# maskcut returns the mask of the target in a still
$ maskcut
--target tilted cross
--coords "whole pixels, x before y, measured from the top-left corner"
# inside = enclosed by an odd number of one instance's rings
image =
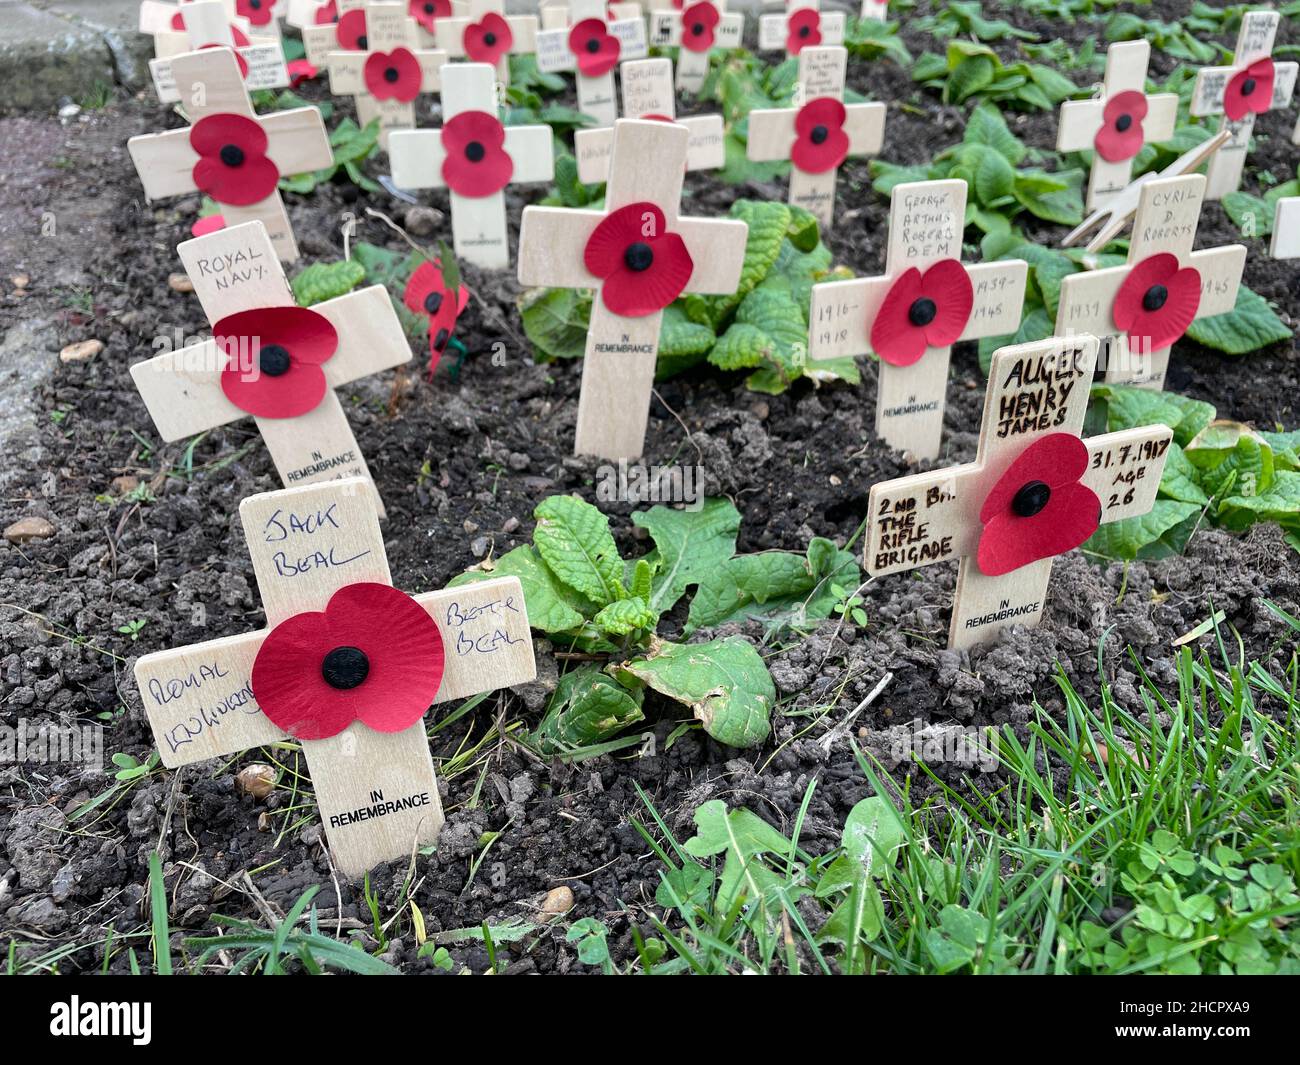
[[[613,72],[621,61],[646,57],[647,51],[645,23],[639,16],[608,21],[605,0],[571,0],[567,12],[569,26],[543,28],[536,36],[537,64],[540,71],[547,73],[575,71],[579,109],[601,126],[613,125],[617,117]]]
[[[518,279],[523,285],[594,289],[577,416],[575,453],[613,459],[637,457],[643,450],[663,309],[683,292],[730,293],[737,289],[749,228],[741,221],[678,217],[689,133],[682,125],[654,121],[621,120],[615,125],[613,153],[603,211],[528,206],[522,214]]]
[[[553,176],[553,134],[549,126],[503,126],[498,116],[494,67],[485,63],[460,63],[443,66],[442,110],[444,122],[441,130],[393,130],[389,145],[393,183],[404,189],[449,187],[454,247],[457,257],[490,269],[502,269],[510,262],[504,191],[506,184],[550,181]]]
[[[1127,265],[1072,274],[1062,279],[1055,330],[1060,337],[1082,332],[1107,339],[1106,381],[1159,389],[1165,380],[1172,343],[1181,338],[1192,321],[1233,310],[1248,250],[1242,244],[1192,251],[1206,192],[1206,177],[1197,173],[1149,180],[1142,185],[1129,246]]]
[[[423,716],[430,706],[534,680],[535,666],[524,599],[518,578],[508,577],[411,597],[394,590],[370,491],[363,480],[348,479],[250,496],[240,503],[240,515],[268,628],[144,656],[135,664],[135,678],[164,765],[173,768],[295,738],[300,740],[325,832],[337,867],[349,877],[436,841],[443,817]]]
[[[865,566],[873,577],[905,572],[938,562],[960,559],[949,634],[949,648],[964,649],[992,639],[1011,626],[1033,627],[1041,619],[1054,557],[1082,544],[1100,525],[1150,512],[1158,490],[1173,430],[1163,424],[1139,427],[1080,440],[1098,348],[1096,337],[1057,338],[997,350],[993,355],[976,458],[973,462],[874,484],[869,493]]]
[[[1094,151],[1087,197],[1088,210],[1102,206],[1124,190],[1132,179],[1133,161],[1144,145],[1169,140],[1175,131],[1179,99],[1177,93],[1149,94],[1145,91],[1151,44],[1142,39],[1111,44],[1107,52],[1105,73],[1100,95],[1088,100],[1062,102],[1060,111],[1057,150],[1064,152]]]
[[[131,366],[132,376],[161,437],[167,441],[182,439],[252,415],[284,483],[293,486],[370,473],[334,389],[410,360],[411,351],[384,285],[378,284],[305,308],[298,306],[263,225],[254,221],[179,244],[178,252],[214,332],[214,338],[159,355]],[[375,492],[375,507],[383,509]]]
[[[717,114],[695,115],[679,119],[675,118],[675,95],[672,77],[672,61],[666,58],[652,58],[625,62],[620,71],[623,117],[633,119],[642,118],[673,121],[687,129],[689,134],[686,170],[720,169],[725,166],[725,130],[722,116]],[[586,184],[604,183],[607,179],[614,140],[612,127],[578,129],[574,135],[574,148],[580,181]]]
[[[676,86],[683,91],[698,92],[702,87],[709,70],[710,56],[714,49],[734,49],[742,46],[744,15],[726,12],[726,0],[684,0],[681,10],[663,9],[650,11],[650,44],[656,47],[679,47]]]
[[[278,32],[267,33],[263,26],[261,36],[254,36],[247,20],[231,14],[233,6],[220,0],[193,0],[178,8],[146,0],[141,9],[141,31],[154,33],[156,57],[148,63],[158,100],[165,103],[185,101],[172,69],[172,61],[178,55],[200,50],[229,50],[238,57],[236,61],[240,75],[250,90],[288,87],[290,80]]]
[[[759,21],[758,47],[760,51],[785,50],[787,58],[799,55],[807,47],[841,45],[844,41],[846,17],[843,11],[820,12],[820,0],[787,0],[785,13],[762,15]]]
[[[224,48],[178,55],[171,59],[172,75],[192,125],[186,128],[129,138],[128,150],[149,200],[203,191],[221,206],[224,223],[231,226],[255,220],[263,223],[279,257],[286,262],[298,258],[298,249],[278,185],[278,178],[329,167],[334,157],[319,110],[313,106],[274,112],[265,116],[256,116],[233,52]]]
[[[967,192],[963,179],[899,184],[893,188],[884,276],[818,284],[811,290],[809,360],[861,355],[873,351],[880,357],[875,432],[891,446],[920,460],[939,456],[952,343],[957,341],[1014,334],[1019,329],[1028,265],[1021,259],[965,265],[961,261]]]
[[[879,102],[843,104],[847,52],[842,46],[808,47],[799,53],[796,107],[752,110],[748,116],[747,158],[756,161],[792,160],[788,201],[813,213],[824,228],[833,220],[837,170],[847,157],[877,155],[883,143],[886,106]]]
[[[1232,66],[1203,68],[1198,72],[1190,109],[1192,116],[1222,115],[1221,128],[1231,129],[1232,137],[1210,161],[1207,171],[1206,199],[1216,200],[1239,188],[1256,116],[1289,104],[1296,84],[1298,67],[1296,62],[1273,62],[1272,53],[1280,18],[1278,11],[1258,10],[1243,14]]]
[[[467,58],[470,62],[490,64],[494,68],[496,81],[502,85],[510,84],[509,56],[535,53],[539,19],[534,15],[506,15],[504,0],[469,0],[469,10],[465,16],[442,18],[436,24],[436,43],[453,58]]]

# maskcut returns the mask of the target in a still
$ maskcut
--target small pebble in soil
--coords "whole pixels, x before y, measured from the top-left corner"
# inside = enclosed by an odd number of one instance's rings
[[[405,227],[412,235],[424,237],[434,232],[442,218],[442,213],[428,206],[418,205],[408,208],[404,217]]]
[[[274,790],[277,774],[273,767],[264,763],[253,763],[240,770],[236,777],[236,785],[240,791],[251,796],[256,799],[264,799]]]
[[[9,277],[10,282],[15,289],[26,289],[30,281],[29,275],[24,274],[16,274]]]
[[[565,885],[549,890],[542,905],[542,913],[550,917],[562,915],[570,911],[574,905],[574,896],[572,890]]]
[[[5,539],[14,544],[21,544],[33,539],[43,539],[53,536],[55,532],[55,526],[47,519],[37,516],[29,516],[19,519],[6,527],[3,534]]]
[[[179,293],[192,293],[194,290],[194,285],[187,274],[183,272],[176,272],[169,274],[167,282],[169,288],[173,291]]]
[[[113,478],[110,484],[111,491],[121,495],[126,495],[136,490],[139,485],[139,479],[131,475],[120,475]]]
[[[103,350],[104,346],[103,342],[97,339],[90,339],[68,345],[61,350],[59,354],[60,361],[64,363],[82,362],[93,358]]]

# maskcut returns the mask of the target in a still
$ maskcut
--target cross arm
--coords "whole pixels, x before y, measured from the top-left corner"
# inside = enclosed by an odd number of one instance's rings
[[[383,284],[376,284],[358,291],[313,305],[311,309],[323,315],[333,324],[338,334],[337,352],[322,366],[330,387],[339,387],[362,377],[403,364],[412,358],[411,350],[393,307],[391,297]]]
[[[881,102],[866,102],[846,105],[846,118],[844,129],[849,138],[849,155],[877,155],[882,150],[887,106]]]
[[[132,378],[163,440],[171,442],[239,420],[247,415],[227,399],[219,384],[226,357],[211,339],[173,352],[168,352],[135,364],[131,368]]]
[[[136,135],[128,140],[127,147],[144,189],[146,200],[154,200],[189,193],[195,190],[192,172],[198,156],[189,143],[190,129],[184,128],[153,134]]]
[[[795,135],[795,121],[799,110],[792,108],[756,109],[748,114],[747,157],[754,161],[788,160]]]
[[[1070,152],[1092,150],[1097,133],[1103,124],[1106,101],[1101,99],[1067,101],[1061,104],[1057,151]],[[1175,129],[1179,100],[1177,94],[1164,93],[1147,96],[1148,112],[1142,123],[1145,141],[1158,143],[1171,138]]]
[[[1188,264],[1196,269],[1201,275],[1201,301],[1197,311],[1197,319],[1206,318],[1230,312],[1234,309],[1247,255],[1247,248],[1243,245],[1235,244],[1193,252],[1188,258]]]
[[[694,269],[685,289],[687,293],[725,294],[734,292],[739,281],[747,242],[748,226],[744,221],[686,218],[679,218],[675,228],[687,246],[694,263]]]
[[[444,188],[441,171],[445,156],[439,130],[393,130],[389,136],[389,153],[393,182],[402,189]],[[553,135],[549,126],[505,126],[505,149],[514,164],[511,183],[550,181],[554,176]]]
[[[969,556],[975,552],[980,534],[979,512],[989,485],[988,472],[972,463],[876,483],[870,490],[868,505],[868,531],[864,551],[865,566],[872,576],[883,576]]]
[[[892,279],[886,277],[823,282],[813,286],[810,305],[808,353],[809,359],[827,359],[863,355],[871,350],[867,333],[868,323],[873,321],[892,283]]]
[[[1123,430],[1090,438],[1084,441],[1089,451],[1089,468],[1080,481],[1098,496],[1102,506],[1101,523],[1106,524],[1132,516],[1149,513],[1155,501],[1173,431],[1166,425],[1147,425]]]
[[[976,264],[966,268],[974,293],[974,303],[965,329],[959,338],[965,340],[1014,334],[1019,328],[1027,277],[1028,263],[1023,260],[1000,260]]]
[[[268,156],[276,165],[282,176],[293,175],[323,169],[333,164],[333,151],[319,110],[313,106],[272,113],[258,119],[268,137]]]

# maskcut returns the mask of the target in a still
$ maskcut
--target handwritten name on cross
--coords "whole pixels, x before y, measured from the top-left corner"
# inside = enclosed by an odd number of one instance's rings
[[[846,19],[845,13],[841,11],[821,12],[819,0],[787,0],[786,13],[762,15],[759,20],[758,47],[760,51],[785,50],[787,58],[800,55],[804,48],[823,46],[840,45],[844,42]]]
[[[644,22],[640,17],[609,20],[605,0],[571,0],[567,10],[568,26],[550,27],[545,14],[542,21],[545,28],[537,33],[536,44],[538,69],[545,73],[575,71],[579,110],[594,119],[598,126],[611,126],[617,118],[613,71],[621,61],[646,57],[648,49]]]
[[[744,15],[726,12],[726,0],[684,0],[681,10],[665,9],[651,11],[649,17],[650,44],[658,48],[679,47],[676,85],[682,91],[697,92],[702,88],[709,70],[710,56],[715,49],[734,49],[743,46]]]
[[[183,96],[172,68],[172,61],[178,55],[200,50],[230,50],[239,57],[237,61],[239,73],[250,90],[287,87],[290,80],[278,31],[259,26],[257,36],[247,19],[232,15],[233,5],[220,0],[193,0],[177,7],[146,0],[140,10],[141,31],[154,33],[156,57],[148,63],[158,100],[165,103],[181,102],[188,107],[189,101]]]

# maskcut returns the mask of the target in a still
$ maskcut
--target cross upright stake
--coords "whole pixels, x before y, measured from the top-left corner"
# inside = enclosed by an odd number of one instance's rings
[[[961,261],[967,191],[966,181],[954,179],[900,184],[892,190],[885,272],[881,277],[830,282],[812,287],[808,352],[810,360],[849,357],[874,351],[880,358],[875,432],[895,449],[923,460],[939,456],[952,343],[957,341],[1014,334],[1019,328],[1028,268],[1024,260],[1007,260],[965,265]]]
[[[518,578],[508,577],[411,597],[394,590],[370,490],[363,480],[348,479],[254,495],[240,503],[240,516],[267,620],[267,629],[145,655],[134,666],[138,689],[165,766],[172,768],[294,738],[300,740],[334,862],[345,875],[359,875],[379,862],[409,856],[415,847],[435,843],[443,818],[423,717],[429,706],[533,680],[535,668],[524,598]]]
[[[287,262],[298,258],[298,248],[277,183],[280,177],[329,167],[334,155],[318,108],[305,107],[256,116],[233,51],[214,49],[174,56],[169,64],[191,124],[188,128],[135,136],[128,140],[128,150],[144,188],[146,199],[154,200],[203,190],[221,206],[224,223],[231,226],[255,220],[263,223],[279,258]]]
[[[843,45],[846,20],[845,13],[841,11],[821,12],[819,0],[787,0],[785,14],[760,15],[758,46],[760,51],[785,50],[787,58],[799,55],[808,47]]]
[[[675,93],[673,88],[672,61],[663,57],[625,62],[620,71],[620,83],[624,118],[674,121],[689,131],[686,170],[719,169],[725,166],[725,130],[722,116],[716,114],[694,115],[679,119],[675,118]],[[573,136],[580,181],[586,184],[602,183],[607,180],[614,139],[612,126],[578,129]]]
[[[537,68],[544,73],[575,71],[579,110],[594,119],[598,126],[612,126],[617,118],[613,71],[624,60],[643,58],[648,54],[644,21],[639,16],[608,21],[605,0],[571,0],[567,11],[569,25],[543,29],[536,34]]]
[[[708,74],[711,53],[716,49],[733,49],[741,46],[744,26],[744,15],[726,12],[726,0],[684,0],[681,10],[663,9],[650,11],[650,43],[657,47],[680,47],[677,62],[677,87],[684,91],[699,92]]]
[[[1276,203],[1275,214],[1270,247],[1270,256],[1277,259],[1291,259],[1300,258],[1300,196],[1278,198]]]
[[[436,26],[437,45],[453,58],[466,58],[473,63],[485,63],[494,66],[496,81],[503,86],[510,82],[509,56],[534,54],[539,21],[536,15],[506,15],[504,0],[469,0],[468,15],[440,19]]]
[[[159,102],[169,103],[181,101],[188,105],[172,68],[172,60],[179,55],[201,50],[229,50],[237,56],[238,71],[249,90],[287,87],[290,81],[279,34],[260,27],[262,34],[256,37],[247,19],[233,15],[233,5],[219,0],[192,0],[177,7],[146,0],[141,9],[141,31],[154,33],[156,57],[148,63]]]
[[[290,486],[370,474],[334,389],[410,360],[411,351],[384,285],[378,284],[305,308],[298,307],[263,225],[255,220],[179,244],[178,252],[214,332],[215,337],[132,365],[131,374],[161,437],[167,441],[178,440],[252,415],[284,483]],[[372,506],[384,513],[376,491]]]
[[[1106,382],[1161,389],[1165,378],[1172,344],[1180,338],[1192,321],[1233,310],[1248,250],[1240,244],[1192,252],[1206,190],[1206,177],[1197,173],[1149,180],[1142,185],[1125,266],[1082,272],[1062,279],[1056,326],[1057,335],[1089,334],[1107,339]]]
[[[498,117],[494,67],[485,63],[457,63],[443,67],[442,105],[444,125],[441,130],[394,130],[388,143],[393,182],[403,189],[449,187],[453,238],[457,257],[490,269],[505,269],[510,263],[504,192],[507,183],[547,182],[553,178],[553,135],[548,125],[503,127]]]
[[[1274,62],[1271,56],[1280,19],[1278,11],[1256,10],[1243,15],[1232,66],[1202,68],[1198,73],[1190,109],[1192,116],[1222,115],[1221,128],[1232,130],[1232,137],[1210,161],[1207,171],[1206,199],[1216,200],[1239,188],[1256,116],[1276,108],[1287,106],[1292,98],[1299,68],[1296,62]]]
[[[1089,100],[1067,101],[1061,104],[1057,150],[1073,152],[1089,150],[1094,152],[1087,197],[1088,210],[1103,206],[1126,188],[1132,178],[1133,160],[1146,143],[1159,143],[1174,136],[1179,99],[1176,93],[1147,95],[1145,90],[1151,43],[1144,39],[1111,44],[1107,52],[1105,73],[1100,95]]]
[[[993,356],[976,459],[971,463],[877,483],[870,489],[865,565],[872,577],[905,572],[942,561],[960,559],[949,636],[949,648],[964,649],[993,639],[1013,625],[1032,627],[1041,619],[1054,557],[1080,545],[1101,524],[1150,512],[1157,493],[1173,430],[1163,425],[1139,427],[1080,440],[1098,348],[1096,338],[1082,336],[1047,340],[998,350]]]
[[[800,52],[796,107],[752,110],[749,116],[747,158],[756,161],[792,160],[788,201],[813,213],[823,227],[829,227],[833,219],[838,168],[847,157],[877,155],[882,147],[886,112],[885,104],[879,102],[843,104],[847,52],[842,46],[805,48]]]
[[[522,214],[518,277],[522,285],[594,289],[578,407],[575,452],[609,459],[634,458],[643,452],[663,308],[684,292],[731,293],[738,284],[749,229],[740,221],[678,217],[689,133],[678,124],[622,119],[615,125],[613,154],[603,211],[528,206]]]

